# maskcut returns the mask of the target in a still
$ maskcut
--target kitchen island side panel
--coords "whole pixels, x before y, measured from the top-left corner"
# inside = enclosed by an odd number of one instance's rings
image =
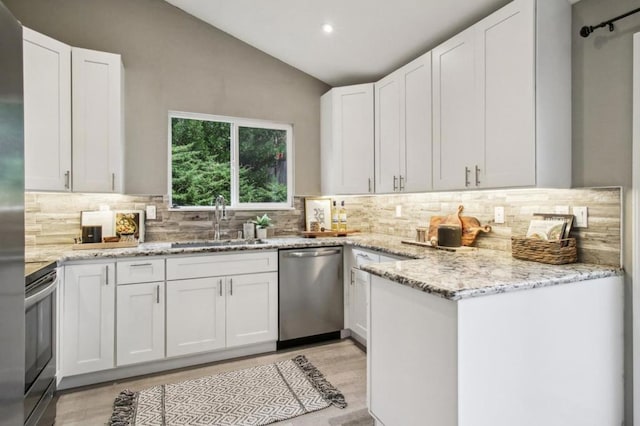
[[[623,278],[619,276],[591,280],[551,287],[459,300],[458,305],[458,322],[459,426],[512,426],[621,425],[623,419]]]
[[[426,425],[458,426],[457,403],[457,303],[406,287],[377,276],[371,276],[368,344],[367,348],[368,398],[369,410],[379,422],[385,425],[422,426]]]

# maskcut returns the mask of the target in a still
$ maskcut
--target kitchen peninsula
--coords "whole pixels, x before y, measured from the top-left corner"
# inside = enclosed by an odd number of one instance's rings
[[[511,425],[621,425],[623,396],[623,281],[620,270],[578,264],[554,266],[516,260],[504,253],[480,251],[466,254],[431,253],[427,259],[363,266],[372,275],[370,291],[368,350],[368,405],[371,412],[381,424],[486,426]]]

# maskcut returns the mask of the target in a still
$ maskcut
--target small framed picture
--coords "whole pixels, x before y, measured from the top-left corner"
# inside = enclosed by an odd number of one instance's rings
[[[331,231],[331,205],[332,201],[331,198],[315,197],[307,197],[305,200],[305,219],[306,231],[312,231],[316,232],[323,231]]]

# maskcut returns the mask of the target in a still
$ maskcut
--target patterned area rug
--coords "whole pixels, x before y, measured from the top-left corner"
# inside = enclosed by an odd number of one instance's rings
[[[171,384],[156,386],[138,392],[122,391],[115,400],[113,414],[108,424],[113,426],[192,425],[265,425],[322,409],[333,405],[343,409],[347,405],[343,395],[327,381],[319,370],[308,361],[303,354],[290,360]]]

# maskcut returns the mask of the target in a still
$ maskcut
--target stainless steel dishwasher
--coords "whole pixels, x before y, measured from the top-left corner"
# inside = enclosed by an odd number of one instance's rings
[[[322,248],[296,249],[279,250],[279,348],[340,337],[340,330],[344,328],[343,273],[343,247],[324,247]]]

